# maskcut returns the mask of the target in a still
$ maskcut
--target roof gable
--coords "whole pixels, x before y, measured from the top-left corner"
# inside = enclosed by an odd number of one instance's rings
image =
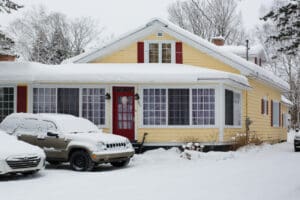
[[[230,52],[224,50],[218,47],[206,40],[188,31],[183,29],[172,23],[166,20],[155,18],[145,25],[140,27],[135,30],[125,34],[118,38],[112,42],[96,50],[79,55],[64,61],[63,63],[86,63],[91,61],[95,59],[99,59],[104,57],[135,42],[148,36],[158,31],[162,31],[203,52],[213,57],[218,59],[224,63],[240,71],[242,75],[250,76],[263,81],[269,84],[278,88],[283,91],[289,90],[289,85],[284,81],[270,72],[260,67],[253,63],[249,62],[242,58]]]

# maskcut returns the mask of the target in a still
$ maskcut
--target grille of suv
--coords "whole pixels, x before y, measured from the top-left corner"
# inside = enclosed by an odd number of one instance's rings
[[[125,148],[126,146],[126,144],[124,143],[109,143],[111,144],[106,144],[107,149],[116,149]]]
[[[27,157],[20,157],[10,158],[6,160],[7,164],[13,169],[17,169],[28,168],[37,167],[40,162],[41,159],[37,156],[31,156]]]

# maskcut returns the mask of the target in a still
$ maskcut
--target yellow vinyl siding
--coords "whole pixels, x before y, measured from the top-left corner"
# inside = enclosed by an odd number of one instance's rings
[[[138,129],[138,141],[142,141],[143,136],[146,131],[148,134],[145,142],[149,143],[178,142],[197,142],[195,141],[202,142],[217,142],[218,140],[219,129],[215,128],[204,129],[190,128],[142,128]]]
[[[93,63],[137,63],[137,45],[138,44],[134,43],[125,48],[117,51],[112,54],[100,59],[96,59],[90,62]]]
[[[250,131],[256,134],[261,140],[265,141],[276,142],[281,140],[282,136],[286,133],[282,127],[271,127],[271,100],[280,102],[281,98],[281,94],[280,91],[272,87],[266,85],[256,80],[249,78],[249,82],[253,89],[248,92],[248,114],[249,118],[253,121],[250,127]],[[268,111],[269,109],[268,115],[264,114],[261,114],[261,99],[266,96],[268,100]]]

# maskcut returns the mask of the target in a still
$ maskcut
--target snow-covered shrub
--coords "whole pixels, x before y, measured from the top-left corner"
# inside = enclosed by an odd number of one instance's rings
[[[203,151],[204,146],[197,142],[189,142],[189,143],[182,145],[180,148],[181,151],[189,150],[194,151]]]

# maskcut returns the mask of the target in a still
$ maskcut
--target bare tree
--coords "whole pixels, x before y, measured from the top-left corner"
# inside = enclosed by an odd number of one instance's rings
[[[34,7],[19,18],[13,21],[9,26],[8,30],[14,38],[16,43],[16,49],[22,58],[25,60],[40,62],[50,64],[58,64],[65,59],[79,54],[85,51],[94,41],[98,41],[102,34],[103,28],[98,29],[98,23],[92,19],[84,17],[75,19],[69,19],[61,13],[57,12],[50,12],[41,6],[39,7]],[[43,49],[42,53],[38,50]]]
[[[241,14],[237,8],[238,5],[236,0],[187,0],[182,2],[178,1],[170,5],[168,9],[169,19],[181,27],[190,31],[199,36],[208,40],[215,36],[223,36],[228,44],[241,44],[244,40],[246,35],[242,25]]]

